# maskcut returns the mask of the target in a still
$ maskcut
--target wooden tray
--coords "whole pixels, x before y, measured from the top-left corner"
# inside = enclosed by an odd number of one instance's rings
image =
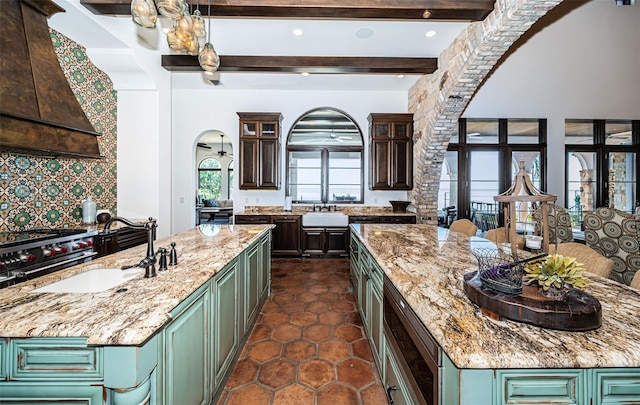
[[[464,274],[464,292],[470,300],[480,307],[483,313],[495,319],[503,318],[547,328],[570,331],[584,331],[596,329],[601,326],[602,320],[601,304],[594,296],[577,289],[570,289],[564,300],[553,300],[540,295],[536,286],[523,286],[523,294],[516,296],[509,296],[483,287],[476,271]]]

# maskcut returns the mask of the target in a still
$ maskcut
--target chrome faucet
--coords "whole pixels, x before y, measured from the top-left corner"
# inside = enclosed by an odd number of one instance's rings
[[[157,260],[154,248],[154,240],[155,228],[157,228],[156,220],[151,217],[148,220],[145,224],[134,223],[124,218],[115,216],[107,221],[104,226],[103,234],[109,233],[112,222],[121,222],[132,228],[139,229],[146,229],[147,233],[147,250],[146,257],[140,261],[137,265],[121,267],[123,270],[128,268],[137,267],[145,268],[145,278],[155,277],[157,274],[155,264]]]

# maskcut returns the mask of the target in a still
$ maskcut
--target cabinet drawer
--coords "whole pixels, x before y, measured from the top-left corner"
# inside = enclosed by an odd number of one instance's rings
[[[380,222],[383,223],[407,224],[415,224],[416,222],[416,217],[412,215],[405,215],[401,216],[381,216],[380,218]]]
[[[96,347],[87,347],[84,343],[84,339],[70,338],[56,338],[55,340],[47,339],[19,339],[11,340],[9,347],[10,355],[9,376],[10,380],[34,380],[43,381],[66,380],[103,380],[103,349]]]
[[[271,224],[270,216],[257,215],[236,215],[235,220],[235,224]]]
[[[546,403],[561,404],[574,404],[579,405],[587,403],[585,370],[496,370],[497,393],[496,398],[498,404]]]
[[[627,404],[636,403],[640,403],[640,369],[597,369],[593,371],[593,380],[592,385],[594,388],[593,397],[593,405],[618,404],[623,403]]]
[[[378,216],[349,216],[349,223],[379,223],[380,221],[380,217]]]

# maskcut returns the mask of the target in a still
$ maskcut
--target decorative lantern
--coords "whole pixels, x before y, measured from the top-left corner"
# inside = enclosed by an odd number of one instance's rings
[[[517,256],[517,227],[519,223],[524,224],[523,232],[527,230],[526,225],[530,223],[528,219],[534,210],[539,209],[542,213],[542,220],[540,225],[540,229],[542,240],[542,250],[549,254],[549,240],[548,203],[554,204],[557,196],[544,193],[536,189],[532,184],[529,175],[525,170],[524,160],[520,160],[519,165],[519,171],[515,176],[513,184],[510,189],[499,195],[494,197],[494,200],[503,204],[504,210],[504,222],[506,230],[506,241],[510,244],[512,255]]]

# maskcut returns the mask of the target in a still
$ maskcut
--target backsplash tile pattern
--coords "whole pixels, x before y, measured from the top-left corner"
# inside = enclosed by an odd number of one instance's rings
[[[89,159],[36,157],[9,153],[0,153],[0,231],[23,230],[38,227],[52,228],[75,227],[81,224],[82,217],[81,204],[88,196],[92,196],[99,209],[106,209],[115,214],[117,206],[117,189],[116,184],[117,94],[108,76],[97,68],[89,59],[84,48],[54,30],[50,30],[53,45],[64,73],[83,110],[96,131],[102,134],[98,139],[101,153],[106,159]]]

